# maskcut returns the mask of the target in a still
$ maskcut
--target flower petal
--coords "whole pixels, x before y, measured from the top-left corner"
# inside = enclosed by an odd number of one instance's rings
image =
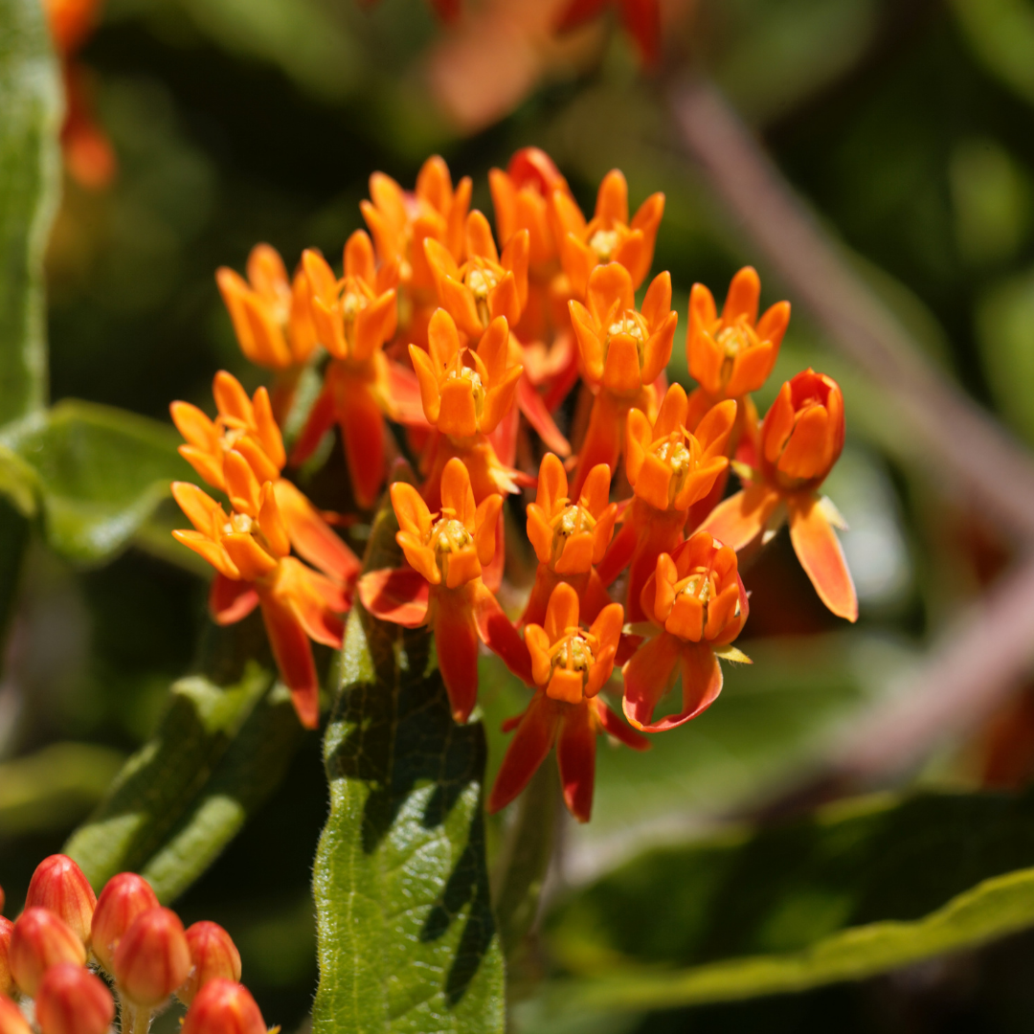
[[[798,558],[822,601],[834,614],[853,622],[858,618],[858,603],[854,584],[835,531],[823,511],[820,498],[815,494],[802,497],[792,497],[788,502],[791,541]]]
[[[526,787],[532,776],[546,758],[556,738],[559,722],[558,710],[549,702],[544,693],[539,692],[535,697],[522,717],[513,740],[508,748],[490,795],[487,806],[488,813],[495,813],[514,800]]]
[[[504,661],[510,671],[529,685],[534,685],[529,649],[491,592],[483,583],[475,586],[474,611],[478,634],[485,645]]]
[[[565,804],[570,812],[581,822],[588,822],[591,815],[594,785],[596,744],[596,730],[592,720],[593,712],[590,704],[586,702],[579,706],[568,709],[564,714],[557,745],[557,756]]]
[[[419,627],[426,623],[429,594],[429,583],[420,573],[410,568],[376,570],[364,574],[357,583],[359,597],[366,610],[377,618],[411,628]]]
[[[681,654],[682,643],[669,633],[662,633],[645,641],[624,667],[624,687],[623,709],[627,718],[635,728],[643,729],[648,727],[658,702],[670,689],[674,681]]]
[[[432,619],[439,669],[447,691],[454,719],[460,724],[465,724],[477,701],[478,681],[478,632],[476,627],[469,594],[465,592],[437,589]]]
[[[319,720],[319,684],[308,637],[292,611],[268,593],[261,593],[261,601],[263,618],[274,656],[282,678],[291,692],[293,704],[301,724],[308,729],[317,728]]]
[[[209,613],[217,625],[225,626],[238,622],[249,615],[259,603],[259,595],[253,583],[231,579],[218,572],[212,583],[209,596]]]
[[[745,316],[751,327],[756,323],[761,286],[757,271],[752,267],[748,266],[739,270],[731,281],[722,313],[722,321],[727,326],[733,324],[740,316]]]
[[[736,551],[740,550],[761,533],[778,506],[781,498],[779,491],[764,483],[755,483],[720,503],[702,523],[698,530],[708,532],[717,540]]]
[[[327,574],[346,584],[352,583],[361,567],[358,558],[331,528],[304,494],[288,480],[280,479],[275,484],[276,500],[293,547],[298,554]]]

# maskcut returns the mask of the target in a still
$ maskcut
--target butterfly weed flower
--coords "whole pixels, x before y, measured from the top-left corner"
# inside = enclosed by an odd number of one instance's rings
[[[587,629],[580,624],[578,593],[570,585],[559,583],[550,596],[543,624],[530,624],[525,628],[535,694],[525,713],[505,723],[504,731],[517,730],[508,748],[488,801],[489,812],[499,811],[519,795],[553,747],[557,746],[557,756],[566,807],[580,822],[590,819],[594,787],[596,736],[603,731],[636,750],[647,749],[648,742],[628,728],[598,695],[612,674],[623,622],[623,609],[619,603],[606,606]]]

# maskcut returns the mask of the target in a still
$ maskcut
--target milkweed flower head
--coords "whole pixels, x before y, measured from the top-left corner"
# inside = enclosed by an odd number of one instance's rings
[[[630,216],[627,181],[618,169],[602,178],[592,219],[583,217],[560,170],[542,150],[527,146],[489,176],[496,230],[471,204],[472,182],[464,177],[455,187],[444,160],[429,158],[411,192],[377,172],[361,209],[367,228],[348,235],[339,269],[315,249],[305,249],[292,279],[273,249],[255,249],[244,278],[219,274],[245,355],[280,356],[286,367],[267,361],[275,379],[304,376],[318,387],[292,398],[291,419],[264,387],[249,395],[230,373],[216,375],[214,416],[184,401],[173,404],[172,417],[186,440],[180,452],[219,499],[183,482],[173,492],[192,525],[175,536],[215,568],[209,605],[215,621],[230,624],[259,607],[277,663],[304,725],[319,723],[319,690],[311,642],[339,648],[353,593],[371,618],[429,632],[454,721],[468,722],[478,706],[478,653],[492,650],[530,690],[528,706],[504,728],[514,734],[488,804],[495,811],[517,797],[555,745],[568,809],[582,821],[591,813],[596,735],[602,732],[636,749],[702,714],[721,693],[722,663],[748,660],[734,645],[750,612],[737,552],[765,545],[782,522],[820,598],[837,614],[854,620],[858,602],[833,528],[843,522],[819,490],[844,446],[844,399],[833,379],[808,369],[785,383],[761,423],[751,396],[771,375],[791,313],[785,300],[760,313],[761,280],[750,266],[733,276],[721,313],[707,286],[691,289],[686,347],[693,387],[667,383],[676,325],[670,272],[650,273],[665,197],[654,193]],[[220,995],[181,989],[199,1031],[224,999],[244,1009],[233,952],[208,929],[203,969],[222,981]],[[386,482],[390,510],[382,503],[365,573],[348,543],[360,542]],[[130,917],[146,903],[128,883],[99,913]],[[397,552],[385,554],[383,530],[394,521]],[[118,952],[110,920],[100,950]],[[308,493],[335,500],[335,511],[317,508]],[[731,471],[743,488],[723,501]],[[666,700],[681,679],[681,698]]]
[[[183,1028],[203,1034],[268,1034],[254,1000],[238,982],[241,977],[240,955],[229,933],[213,923],[202,921],[185,930],[178,915],[161,905],[147,881],[134,873],[119,873],[108,880],[97,899],[80,867],[66,855],[54,855],[41,862],[33,875],[25,909],[13,923],[0,917],[0,1034],[107,1034],[118,1015],[120,1030],[147,1031],[153,1016],[165,1008],[174,994],[190,1006]],[[95,974],[99,964],[110,984]],[[16,1005],[10,996],[18,996],[25,1010]]]

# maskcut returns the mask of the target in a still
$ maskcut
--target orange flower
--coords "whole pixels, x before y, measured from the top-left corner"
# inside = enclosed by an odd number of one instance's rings
[[[439,487],[445,466],[456,456],[463,459],[473,486],[475,498],[480,504],[489,494],[517,492],[515,473],[500,462],[487,435],[494,431],[502,419],[512,408],[522,367],[510,363],[509,332],[506,319],[500,316],[493,320],[474,349],[462,346],[455,322],[446,309],[437,309],[428,326],[429,351],[410,345],[410,353],[420,386],[425,417],[440,433],[427,452],[428,475],[424,493],[429,505],[437,508]]]
[[[46,0],[44,7],[56,51],[64,57],[77,51],[91,34],[98,20],[101,4],[100,0]]]
[[[686,425],[690,405],[684,390],[677,383],[668,389],[654,424],[639,408],[630,410],[627,420],[626,474],[635,494],[631,508],[599,572],[607,585],[629,564],[626,613],[632,622],[644,617],[640,597],[644,584],[653,572],[658,555],[674,551],[681,541],[689,507],[708,495],[728,465],[725,448],[736,419],[737,403],[730,399],[712,408],[691,434]]]
[[[659,0],[569,0],[557,24],[557,31],[566,31],[574,29],[600,14],[610,4],[618,6],[623,26],[635,42],[642,63],[649,67],[656,65],[660,57],[661,29]]]
[[[464,227],[470,202],[472,183],[469,177],[464,177],[454,191],[448,167],[442,158],[434,155],[424,163],[418,175],[414,192],[404,191],[394,180],[382,173],[373,173],[369,182],[371,201],[362,201],[360,207],[376,246],[379,258],[383,264],[398,263],[401,283],[414,297],[415,304],[426,303],[434,296],[434,279],[424,253],[424,240],[430,238],[444,245],[456,261],[462,261],[465,243]]]
[[[561,263],[568,278],[574,298],[583,298],[588,290],[590,274],[598,264],[618,263],[628,271],[635,290],[644,282],[652,264],[656,235],[664,210],[664,195],[657,192],[645,201],[629,224],[627,185],[624,175],[616,168],[606,175],[599,189],[594,218],[587,222],[573,199],[562,191],[553,191],[552,201],[555,223],[554,229],[559,245]]]
[[[614,471],[622,449],[626,416],[632,405],[647,411],[652,409],[650,387],[662,373],[670,357],[678,315],[671,310],[671,282],[669,273],[659,274],[650,285],[640,310],[636,310],[631,275],[622,265],[611,263],[594,269],[589,277],[587,307],[576,301],[570,303],[571,317],[579,348],[586,381],[599,389],[595,399],[587,433],[579,457],[575,486],[577,492],[590,468],[603,461]]]
[[[763,533],[770,535],[788,519],[791,541],[801,563],[822,601],[834,613],[851,621],[857,620],[857,596],[833,527],[845,527],[833,504],[816,492],[842,452],[845,431],[844,408],[841,390],[834,380],[809,368],[784,384],[764,420],[760,434],[760,471],[747,488],[719,504],[701,526],[738,551]]]
[[[519,230],[509,239],[500,257],[488,221],[480,211],[470,212],[466,222],[466,261],[461,265],[444,245],[430,237],[424,241],[424,250],[433,275],[440,305],[450,312],[460,330],[473,340],[479,339],[492,321],[501,316],[514,326],[519,322],[528,297],[528,270],[529,236],[526,230]]]
[[[568,478],[561,461],[550,452],[541,460],[536,501],[527,507],[527,534],[539,561],[535,583],[521,622],[540,625],[544,619],[548,602],[556,586],[564,581],[575,588],[581,601],[583,615],[591,621],[610,600],[593,566],[602,560],[612,537],[617,513],[617,505],[609,503],[610,471],[606,464],[600,464],[591,470],[578,498],[572,500],[569,495]]]
[[[657,558],[655,570],[641,592],[642,610],[656,629],[625,665],[624,713],[634,727],[655,733],[676,727],[701,714],[718,696],[724,683],[718,657],[749,663],[747,658],[729,645],[738,636],[748,616],[748,598],[738,573],[736,553],[706,532],[697,532],[670,555],[666,553]],[[653,722],[653,713],[661,697],[672,688],[679,667],[682,675],[682,712]]]
[[[597,695],[612,675],[623,621],[621,604],[610,604],[601,611],[587,631],[580,626],[578,593],[570,585],[559,583],[550,596],[543,625],[529,624],[525,632],[536,693],[526,712],[504,724],[504,732],[516,728],[516,734],[507,751],[487,804],[490,814],[500,810],[520,794],[555,743],[565,802],[572,814],[582,823],[590,819],[594,785],[596,733],[606,732],[635,749],[647,749],[647,741],[627,728]]]
[[[758,320],[760,281],[753,267],[743,267],[732,280],[721,316],[717,315],[714,298],[707,287],[699,283],[692,287],[689,304],[689,323],[687,335],[687,355],[690,374],[713,402],[728,398],[739,398],[760,388],[768,378],[777,359],[780,345],[790,318],[790,304],[784,300],[775,304]]]
[[[383,485],[386,465],[384,416],[410,425],[424,426],[415,379],[410,370],[388,360],[381,346],[395,334],[397,322],[396,289],[398,261],[385,262],[377,269],[370,237],[361,229],[350,236],[344,250],[344,277],[339,282],[321,254],[313,248],[303,253],[303,266],[311,291],[311,310],[318,337],[332,356],[321,391],[290,457],[297,466],[310,456],[335,419],[340,427],[356,504],[365,509],[372,507]]]
[[[198,487],[181,481],[172,485],[173,494],[195,530],[172,532],[176,539],[206,559],[218,572],[213,594],[213,616],[222,625],[241,619],[260,605],[266,629],[284,683],[289,687],[299,720],[308,728],[316,728],[319,716],[319,685],[309,639],[340,649],[343,629],[339,615],[349,610],[350,600],[341,585],[290,556],[291,544],[272,481],[261,486],[244,457],[232,450],[225,456],[224,469],[227,488],[233,509],[229,515]]]
[[[231,450],[245,460],[258,484],[273,483],[277,504],[295,551],[339,581],[344,588],[350,586],[359,571],[359,562],[352,552],[333,531],[307,498],[290,482],[280,476],[286,460],[281,432],[273,416],[269,396],[265,388],[260,386],[251,400],[237,379],[224,370],[214,377],[213,388],[218,414],[214,421],[192,404],[176,401],[169,406],[173,421],[188,443],[179,447],[179,452],[208,484],[221,491],[227,491],[225,461]],[[213,586],[213,613],[221,612],[215,600],[226,593],[218,578]]]
[[[527,230],[529,235],[529,264],[532,271],[555,265],[558,251],[551,223],[550,201],[555,190],[570,195],[567,183],[549,156],[543,151],[533,146],[518,150],[512,157],[506,171],[496,168],[490,169],[489,180],[495,213],[498,238],[505,245],[521,229]]]
[[[454,457],[444,468],[441,486],[442,507],[439,513],[432,513],[415,487],[400,481],[391,486],[391,500],[400,528],[396,538],[412,569],[387,569],[368,573],[359,580],[359,594],[365,608],[377,617],[410,627],[430,625],[438,645],[438,664],[457,722],[466,722],[476,702],[478,682],[477,669],[478,637],[502,656],[519,674],[527,669],[527,654],[522,642],[482,579],[482,569],[494,556],[498,520],[503,498],[491,494],[479,505],[475,504],[470,478],[462,461]]]
[[[229,267],[220,267],[215,277],[230,315],[241,350],[252,363],[277,371],[283,371],[305,363],[316,346],[317,340],[308,305],[308,286],[304,273],[299,271],[291,283],[279,253],[268,244],[258,244],[251,251],[247,264],[247,281]]]

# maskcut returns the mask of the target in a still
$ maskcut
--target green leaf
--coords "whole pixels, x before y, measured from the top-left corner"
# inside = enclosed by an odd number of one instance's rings
[[[349,616],[342,659],[342,683],[325,739],[325,762],[330,783],[331,813],[320,842],[314,869],[320,979],[313,1015],[316,1034],[463,1032],[487,1034],[504,1030],[503,960],[489,899],[482,800],[486,749],[481,723],[454,724],[445,689],[434,663],[430,635],[373,620],[358,605]],[[382,566],[392,554],[393,519],[387,510],[376,521],[367,554],[367,567]]]
[[[172,479],[194,479],[190,468],[175,452],[180,440],[172,428],[128,412],[78,401],[63,401],[44,413],[35,414],[0,432],[0,449],[5,449],[30,471],[41,503],[48,542],[57,551],[71,560],[86,563],[101,561],[124,548],[168,493]]]
[[[272,664],[255,659],[268,655],[258,614],[229,629],[215,629],[206,674],[182,679],[173,685],[169,706],[154,737],[125,766],[95,815],[71,837],[65,849],[79,864],[97,889],[115,873],[126,870],[141,871],[151,877],[159,896],[168,901],[184,890],[217,856],[251,813],[278,784],[302,736],[285,690],[275,686]]]
[[[65,828],[82,818],[99,803],[124,761],[124,755],[110,749],[87,743],[55,743],[33,754],[0,764],[0,835],[10,837]]]
[[[569,972],[586,976],[553,984],[545,1006],[551,1012],[661,1008],[795,991],[841,980],[858,979],[989,940],[1034,924],[1034,797],[929,795],[899,801],[881,796],[824,809],[808,820],[715,841],[648,852],[566,901],[550,919],[550,949]]]
[[[57,143],[61,114],[61,90],[43,11],[39,0],[10,0],[0,5],[0,236],[3,270],[0,280],[0,425],[16,419],[43,405],[46,397],[46,355],[43,286],[43,258],[58,194],[60,162]]]

